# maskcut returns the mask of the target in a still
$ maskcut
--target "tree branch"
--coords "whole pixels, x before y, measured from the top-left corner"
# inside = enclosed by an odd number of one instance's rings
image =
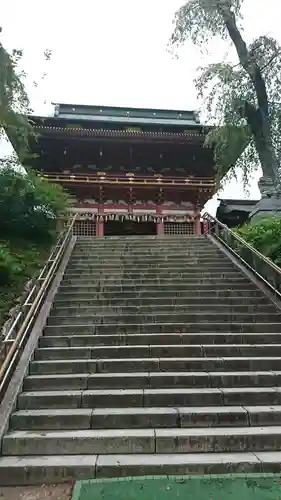
[[[262,73],[269,65],[270,67],[270,65],[279,54],[280,56],[280,51],[278,52],[276,52],[270,59],[265,66],[263,66],[260,70]]]
[[[219,10],[224,20],[227,30],[232,41],[235,47],[240,61],[243,67],[251,79],[256,91],[257,98],[259,107],[262,113],[267,119],[269,114],[269,110],[267,94],[265,83],[260,69],[257,64],[252,62],[250,56],[247,46],[241,35],[236,23],[236,19],[234,14],[228,9],[222,6]]]

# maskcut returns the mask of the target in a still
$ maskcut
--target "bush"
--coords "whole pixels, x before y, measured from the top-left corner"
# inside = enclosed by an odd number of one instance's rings
[[[281,264],[281,217],[272,216],[270,217],[262,217],[241,227],[236,230],[238,234],[256,249],[279,265]]]
[[[71,201],[69,196],[60,186],[49,183],[29,169],[26,173],[15,169],[7,167],[0,169],[0,234],[1,238],[12,239],[23,239],[35,242],[40,242],[50,240],[53,238],[56,231],[58,217],[64,215],[70,207]]]
[[[0,327],[5,320],[9,311],[13,305],[15,300],[21,295],[25,285],[28,281],[36,275],[48,256],[50,246],[45,244],[41,246],[24,241],[12,242],[14,243],[4,242],[0,242]]]
[[[10,250],[6,244],[0,242],[0,286],[4,286],[10,283],[14,278],[17,275],[22,271],[22,263],[10,253]]]
[[[46,259],[56,234],[58,217],[64,215],[69,209],[71,202],[69,195],[58,185],[51,184],[31,170],[25,172],[14,165],[2,166],[0,161],[0,326],[5,320],[9,311],[17,297],[20,296],[27,281],[35,275]]]

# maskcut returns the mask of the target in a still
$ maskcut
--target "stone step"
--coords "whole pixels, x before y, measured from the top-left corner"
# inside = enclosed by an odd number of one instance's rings
[[[11,427],[15,430],[43,430],[89,429],[134,428],[142,428],[181,427],[180,416],[182,412],[183,424],[186,423],[188,418],[187,409],[177,409],[166,407],[168,408],[131,408],[79,409],[74,408],[69,410],[65,409],[29,410],[20,410],[15,412],[11,418]],[[241,407],[236,408],[237,419],[237,425],[247,425],[247,412]],[[276,410],[276,418],[274,422],[277,424],[277,416],[279,413],[279,407],[274,407]],[[198,412],[198,421],[200,418],[200,408],[195,408],[195,412]],[[211,409],[209,415],[211,419],[215,420]],[[231,418],[228,411],[229,420]],[[225,415],[222,411],[221,415]],[[240,415],[240,423],[238,421]]]
[[[189,284],[185,282],[177,283],[175,286],[163,283],[143,284],[137,287],[132,286],[118,286],[112,285],[105,287],[99,283],[83,284],[76,285],[70,284],[66,285],[62,282],[60,286],[56,297],[66,294],[77,294],[78,299],[82,293],[94,298],[97,297],[111,298],[114,300],[120,296],[121,298],[132,297],[137,298],[143,296],[148,296],[153,295],[159,297],[171,295],[176,296],[184,294],[191,294],[195,297],[207,296],[211,295],[218,298],[241,295],[241,298],[250,294],[253,296],[261,296],[262,292],[252,283],[244,281],[239,284],[235,283],[230,286],[224,281],[222,281],[219,288],[214,289],[214,284],[205,283],[199,285],[195,288],[193,284]]]
[[[212,307],[216,306],[223,307],[237,307],[241,306],[245,308],[247,305],[249,308],[274,304],[265,295],[244,297],[241,305],[241,296],[218,297],[214,296],[194,296],[190,294],[184,294],[172,296],[144,296],[129,298],[125,298],[117,296],[112,298],[110,296],[106,297],[101,296],[94,299],[90,294],[85,294],[81,297],[76,294],[67,294],[58,294],[55,299],[53,309],[60,309],[76,307],[79,311],[86,307],[114,307],[118,308],[123,306],[130,307],[140,307],[149,306],[154,308],[184,305],[188,305],[195,308],[199,303],[204,310],[206,306]]]
[[[280,472],[281,452],[249,452],[227,453],[157,454],[95,455],[60,455],[20,456],[0,457],[0,484],[4,486],[55,483],[66,478],[72,478],[76,480],[111,477],[168,475],[209,474],[249,473]]]
[[[146,241],[144,240],[150,241],[152,245],[154,241],[171,239],[172,240],[181,239],[186,241],[197,240],[197,241],[207,239],[205,240],[210,241],[206,237],[194,235],[191,236],[187,235],[173,235],[169,236],[163,235],[162,236],[158,235],[118,235],[116,236],[107,236],[100,238],[96,239],[91,236],[78,236],[76,244],[80,244],[84,242],[94,243],[95,241],[102,242],[115,242],[116,240],[129,241],[139,240]]]
[[[168,237],[165,234],[165,238],[154,237],[149,239],[147,238],[122,237],[122,238],[106,237],[103,239],[86,239],[81,241],[77,240],[75,245],[75,249],[88,247],[89,248],[97,248],[101,249],[106,247],[111,248],[117,248],[120,246],[127,248],[137,248],[140,246],[144,246],[148,248],[163,247],[169,247],[175,245],[185,248],[186,247],[197,247],[201,248],[212,247],[213,243],[210,239],[202,238],[190,238],[187,236]]]
[[[64,278],[75,278],[80,276],[84,278],[92,278],[107,277],[118,278],[119,276],[123,278],[138,280],[140,276],[147,280],[158,279],[172,278],[176,279],[185,277],[186,279],[195,278],[201,279],[204,275],[206,278],[219,277],[225,277],[225,278],[237,276],[244,277],[244,274],[232,268],[213,267],[213,268],[208,267],[208,270],[201,269],[202,266],[197,266],[193,269],[190,267],[182,267],[177,269],[173,268],[145,269],[139,269],[137,265],[136,265],[130,269],[124,269],[121,264],[114,269],[107,270],[102,267],[98,268],[80,267],[72,267],[67,269],[64,275]]]
[[[151,252],[170,254],[175,250],[178,253],[182,253],[191,251],[194,252],[218,252],[221,250],[212,243],[202,244],[191,244],[187,245],[183,242],[181,243],[176,241],[172,242],[171,241],[166,244],[142,244],[140,241],[138,244],[130,245],[125,244],[117,245],[119,244],[96,245],[87,245],[87,244],[79,246],[76,245],[73,253],[77,254],[81,253],[85,251],[93,254],[97,253],[101,254],[104,252],[112,253],[123,252],[130,254],[131,253],[137,253],[141,250],[148,253]]]
[[[260,312],[250,313],[252,312],[237,313],[233,311],[223,313],[215,311],[201,312],[174,312],[167,313],[155,311],[154,313],[148,313],[144,315],[140,314],[127,314],[107,313],[105,317],[103,314],[75,315],[69,312],[67,315],[58,317],[50,315],[46,323],[51,326],[54,325],[90,325],[94,323],[99,325],[106,324],[123,326],[135,323],[143,324],[145,328],[147,323],[165,323],[169,321],[173,323],[177,321],[184,323],[197,323],[198,327],[202,323],[216,324],[218,322],[223,322],[227,323],[232,322],[243,323],[245,322],[265,324],[265,330],[267,322],[280,322],[281,329],[281,313],[267,312]]]
[[[239,313],[259,313],[272,314],[279,313],[279,309],[272,303],[262,304],[251,304],[245,303],[241,304],[221,304],[221,302],[211,303],[204,303],[197,301],[197,303],[186,301],[182,304],[178,303],[162,304],[162,303],[146,305],[126,305],[106,303],[108,304],[87,305],[80,304],[63,306],[59,303],[55,303],[50,314],[51,317],[70,316],[79,316],[79,317],[91,315],[96,316],[97,314],[107,316],[118,313],[119,316],[126,316],[134,314],[141,314],[145,316],[151,314],[165,312],[166,314],[171,313],[176,313],[180,315],[191,313],[196,313],[204,310],[204,313],[213,312],[234,314]]]
[[[173,235],[169,236],[163,235],[162,236],[158,235],[122,235],[118,236],[106,236],[98,239],[98,241],[111,241],[120,240],[124,241],[131,240],[160,240],[158,239],[166,240],[167,238],[174,239],[182,239],[188,241],[193,240],[200,240],[205,238],[201,234],[200,236],[194,235],[190,236],[182,235]],[[77,239],[77,244],[86,241],[92,242],[97,240],[90,236],[79,236]]]
[[[198,333],[182,334],[175,333],[141,334],[121,335],[123,334],[103,335],[69,335],[57,336],[45,335],[39,338],[39,347],[43,348],[54,347],[79,347],[110,346],[120,346],[125,345],[129,346],[140,345],[171,345],[182,344],[187,346],[201,344],[207,345],[240,344],[249,344],[253,345],[262,344],[281,344],[281,333],[265,333],[261,334],[251,333],[243,333],[231,334],[230,333],[208,333],[202,334]]]
[[[145,237],[141,236],[127,235],[129,236],[106,236],[102,238],[91,238],[87,237],[80,239],[79,236],[76,242],[75,248],[88,246],[97,247],[102,247],[107,245],[110,247],[116,247],[120,245],[130,246],[131,245],[135,247],[141,244],[147,245],[150,247],[157,245],[161,246],[169,245],[174,243],[178,243],[180,245],[190,245],[209,246],[213,245],[212,240],[202,237],[202,235],[198,236],[178,235],[174,235],[161,237],[154,235],[150,237],[146,236]]]
[[[91,271],[95,270],[104,269],[105,271],[112,272],[119,269],[120,267],[128,271],[136,269],[140,269],[145,272],[167,270],[191,270],[195,271],[202,268],[207,271],[214,268],[218,269],[222,268],[239,271],[239,268],[230,260],[220,258],[208,260],[199,259],[192,258],[168,260],[163,260],[159,258],[151,260],[152,259],[126,259],[128,258],[105,259],[101,261],[94,259],[93,260],[80,258],[81,259],[71,259],[68,264],[67,269],[78,268],[82,270],[91,269]]]
[[[92,242],[88,241],[80,242],[76,242],[75,247],[75,251],[82,250],[86,248],[95,251],[93,250],[114,249],[122,248],[129,249],[137,249],[141,247],[148,249],[159,249],[163,248],[167,249],[171,248],[176,247],[180,249],[184,249],[195,248],[202,249],[217,248],[212,241],[207,239],[201,238],[201,240],[191,240],[176,238],[155,239],[154,241],[135,240],[127,241],[114,241],[111,237],[110,240],[96,240]]]
[[[149,251],[160,251],[164,249],[168,251],[172,249],[176,249],[184,251],[187,250],[203,250],[207,251],[213,250],[217,250],[217,248],[212,242],[208,241],[193,241],[187,242],[183,240],[182,241],[174,239],[169,241],[168,240],[157,241],[153,242],[155,243],[139,241],[131,242],[131,244],[127,242],[111,242],[96,242],[93,244],[86,242],[80,244],[76,244],[74,251],[77,252],[82,251],[87,249],[92,252],[96,251],[101,252],[105,250],[115,252],[113,251],[124,250],[128,252],[133,251],[138,251],[140,248]]]
[[[280,472],[281,452],[262,452],[258,453],[242,452],[240,453],[215,453],[156,455],[158,454],[110,455],[65,455],[18,456],[4,457],[0,458],[0,483],[4,486],[10,486],[36,484],[51,484],[63,481],[67,478],[72,478],[77,480],[110,477],[170,475],[237,473],[247,473]]]
[[[219,267],[238,268],[228,258],[218,257],[211,259],[200,259],[195,257],[191,258],[184,258],[180,259],[177,257],[169,256],[169,258],[151,258],[147,257],[143,263],[143,259],[128,259],[130,258],[122,259],[103,259],[77,258],[71,258],[67,267],[82,267],[80,268],[89,267],[102,267],[107,270],[114,269],[121,265],[126,269],[129,269],[137,265],[138,269],[142,269],[146,270],[160,267],[163,268],[174,268],[176,269],[184,267],[192,267],[202,266],[207,269],[210,267]]]
[[[153,372],[142,373],[140,372],[120,373],[95,374],[77,373],[73,374],[35,375],[27,376],[24,381],[24,391],[32,392],[33,391],[73,390],[110,389],[143,389],[171,388],[175,387],[180,388],[199,388],[248,387],[270,387],[281,386],[281,372],[268,371],[246,372],[233,371],[235,372]]]
[[[63,282],[65,286],[71,284],[79,287],[82,284],[91,284],[95,282],[104,288],[111,286],[116,286],[123,288],[130,286],[135,288],[154,285],[162,286],[165,285],[171,287],[171,285],[174,287],[182,283],[186,285],[189,284],[195,287],[201,284],[211,284],[220,287],[220,282],[228,283],[229,288],[232,288],[232,285],[236,286],[244,283],[248,284],[250,280],[242,274],[232,273],[219,273],[207,275],[203,273],[199,275],[191,275],[187,276],[183,275],[177,275],[176,278],[171,276],[158,276],[158,278],[146,277],[140,274],[138,276],[139,279],[135,279],[121,275],[121,274],[114,276],[109,275],[98,276],[86,274],[86,275],[77,274],[74,276],[65,275]]]
[[[181,344],[175,345],[138,345],[79,347],[61,347],[37,348],[35,351],[35,360],[99,359],[142,358],[162,358],[167,357],[171,358],[192,357],[244,357],[242,356],[251,357],[268,357],[281,356],[281,344],[267,344],[249,345],[240,343],[235,345],[234,344],[194,345],[185,345]]]
[[[77,251],[72,254],[74,258],[81,258],[85,257],[94,258],[100,258],[102,253],[102,258],[109,260],[112,258],[135,258],[143,261],[147,257],[162,259],[164,254],[169,258],[173,253],[174,257],[197,258],[210,258],[222,256],[225,257],[221,250],[215,248],[203,249],[196,248],[192,249],[191,248],[181,249],[177,246],[168,248],[161,248],[148,249],[139,247],[138,249],[108,249],[110,248],[92,250],[87,248],[81,249],[78,253]]]
[[[98,292],[96,286],[86,287],[79,287],[75,291],[71,288],[64,286],[63,282],[55,298],[55,302],[62,300],[70,300],[74,299],[78,302],[89,299],[98,300],[110,300],[112,303],[123,300],[134,301],[144,301],[148,299],[150,304],[150,299],[159,300],[172,300],[175,298],[202,300],[207,300],[212,299],[221,301],[231,299],[241,301],[241,297],[245,302],[247,298],[268,301],[268,298],[257,288],[253,284],[249,283],[248,287],[244,288],[236,288],[232,290],[225,286],[220,289],[213,288],[208,286],[204,287],[190,288],[184,289],[182,285],[179,289],[171,290],[167,288],[157,290],[157,296],[149,286],[147,290],[126,292],[119,292],[118,296],[114,296],[109,292]]]
[[[112,236],[101,239],[92,239],[77,240],[74,248],[85,248],[86,246],[92,248],[105,248],[103,247],[116,248],[122,246],[130,248],[131,247],[135,248],[141,245],[149,248],[160,247],[168,247],[173,245],[177,245],[185,247],[195,246],[204,247],[213,246],[213,242],[209,239],[204,238],[201,236],[197,238],[193,236],[191,238],[187,236],[171,236],[167,237],[165,234],[165,238],[154,237],[152,238],[147,238],[130,236],[117,238]]]
[[[146,243],[151,246],[158,244],[163,244],[171,242],[177,242],[181,243],[185,245],[194,244],[213,245],[212,240],[204,235],[161,235],[124,235],[120,236],[106,236],[101,238],[85,237],[78,237],[76,241],[76,247],[82,246],[82,247],[86,244],[92,245],[94,246],[107,244],[110,246],[114,246],[121,242],[122,243],[127,245],[131,244],[136,245],[142,242]]]
[[[250,406],[255,405],[281,405],[281,387],[252,387],[218,388],[174,388],[140,389],[112,389],[78,390],[33,391],[21,393],[18,397],[18,404],[17,408],[21,410],[26,409],[69,408],[98,408],[109,407],[113,408],[120,407],[161,407],[166,406],[170,407],[187,406],[217,406],[221,405],[226,406],[246,405]]]
[[[277,333],[281,332],[281,324],[274,322],[269,323],[247,322],[220,322],[212,323],[208,322],[202,323],[197,322],[189,323],[185,322],[179,323],[178,321],[157,323],[135,323],[123,325],[106,323],[104,324],[96,324],[95,322],[85,325],[81,320],[80,324],[74,325],[73,324],[47,325],[44,329],[44,334],[53,336],[56,335],[92,335],[123,334],[121,335],[136,334],[169,333],[209,333],[222,332],[227,334],[232,333]]]
[[[242,372],[269,371],[279,371],[281,364],[281,357],[276,356],[250,357],[242,356],[230,357],[232,356],[222,357],[189,357],[171,358],[167,357],[161,358],[136,358],[94,359],[38,360],[32,361],[29,366],[29,375],[68,374],[121,373],[138,372],[136,373],[157,372],[231,372],[238,371]]]
[[[228,427],[246,426],[281,425],[281,406],[272,405],[270,406],[254,406],[246,407],[240,406],[186,407],[172,408],[168,407],[148,408],[108,408],[92,409],[86,408],[29,410],[18,410],[11,415],[11,429],[16,430],[52,430],[85,429],[155,428],[172,427],[177,428],[202,427],[200,428],[221,426]]]
[[[103,245],[107,244],[111,247],[119,244],[120,243],[128,245],[133,244],[131,245],[137,246],[140,242],[146,243],[152,247],[157,244],[162,245],[168,244],[173,242],[177,242],[180,244],[189,245],[193,244],[204,245],[213,245],[213,241],[204,235],[197,236],[195,235],[190,236],[188,235],[149,235],[145,236],[139,235],[131,235],[125,236],[108,236],[100,238],[84,237],[79,237],[77,238],[75,247],[82,247],[88,244],[94,246]]]
[[[167,265],[171,264],[174,265],[180,265],[184,262],[189,262],[194,264],[201,262],[231,264],[231,260],[223,252],[218,249],[214,249],[210,252],[209,250],[202,252],[195,250],[192,255],[185,252],[187,251],[180,252],[175,248],[170,251],[162,251],[158,253],[147,253],[145,263],[142,256],[143,252],[136,254],[127,253],[125,258],[119,253],[115,252],[110,254],[108,259],[108,253],[104,250],[94,253],[89,253],[85,254],[81,252],[72,252],[70,259],[70,262],[93,263],[103,263],[107,266],[113,265],[117,262],[122,262],[126,265],[129,265],[134,262],[138,262],[140,266],[145,266],[146,262],[151,265],[159,263]]]
[[[117,274],[121,271],[125,274],[137,274],[137,276],[142,273],[148,276],[157,273],[163,275],[168,273],[175,274],[207,274],[207,275],[215,273],[240,273],[240,271],[232,265],[222,264],[211,265],[195,264],[196,265],[187,263],[180,266],[179,265],[175,266],[158,264],[150,267],[146,266],[146,267],[139,266],[138,262],[134,262],[131,266],[124,266],[122,262],[118,262],[115,266],[107,267],[96,263],[92,265],[70,264],[69,265],[66,270],[65,275],[78,273],[89,274],[97,274],[101,273],[108,274]]]
[[[137,253],[125,253],[117,252],[113,253],[103,252],[91,253],[93,252],[86,253],[84,252],[77,255],[73,255],[69,263],[74,262],[80,261],[81,263],[90,261],[94,264],[98,264],[102,265],[103,263],[111,265],[117,262],[126,265],[136,264],[144,267],[145,263],[157,265],[160,263],[176,265],[188,265],[189,263],[197,264],[211,262],[215,261],[217,266],[218,262],[224,264],[232,262],[227,260],[226,256],[219,251],[205,252],[201,253],[196,251],[192,252],[184,252],[180,253],[175,249],[168,254],[163,255],[164,250],[157,252],[149,253],[141,250]]]
[[[94,242],[87,241],[83,242],[77,242],[75,246],[75,251],[87,248],[93,251],[96,250],[102,251],[103,249],[107,249],[112,250],[122,248],[128,250],[132,249],[133,250],[137,249],[141,247],[149,250],[160,249],[162,248],[169,249],[174,247],[182,249],[187,249],[194,248],[203,249],[216,248],[212,241],[203,239],[199,240],[186,240],[178,238],[170,239],[164,239],[152,241],[137,240],[125,241],[114,241],[111,239],[107,241],[106,240],[102,241],[95,240]]]
[[[104,259],[87,259],[82,257],[78,259],[71,259],[66,269],[73,268],[79,268],[83,269],[86,268],[97,269],[102,268],[108,271],[118,269],[120,266],[125,269],[128,270],[136,268],[146,271],[156,269],[180,269],[191,268],[189,269],[203,268],[207,270],[210,268],[219,268],[238,269],[236,265],[228,259],[224,259],[220,257],[211,259],[195,258],[196,257],[191,258],[189,257],[180,259],[178,258],[164,260],[160,258],[152,258],[147,257],[145,260],[141,259],[114,258]]]
[[[202,429],[198,428],[137,429],[99,429],[71,430],[58,431],[52,430],[41,433],[37,431],[11,431],[4,436],[2,444],[2,454],[13,456],[22,455],[26,456],[39,454],[43,449],[45,455],[55,455],[62,452],[66,455],[85,454],[113,454],[117,452],[124,454],[138,454],[143,453],[148,454],[197,453],[211,453],[215,449],[227,452],[253,452],[261,450],[268,451],[278,451],[281,446],[281,426],[270,426],[268,427],[214,427]]]
[[[179,295],[183,292],[190,292],[198,287],[198,293],[213,290],[217,287],[217,290],[227,290],[232,294],[241,289],[250,290],[257,290],[256,286],[246,278],[240,277],[235,280],[230,278],[217,280],[213,278],[196,280],[190,279],[178,279],[173,281],[168,279],[156,280],[124,280],[121,276],[117,279],[113,279],[109,277],[103,277],[99,279],[87,279],[83,278],[77,279],[64,279],[60,286],[59,291],[77,292],[78,293],[85,291],[88,293],[111,294],[111,297],[121,294],[133,294],[138,297],[140,294],[147,295],[155,295],[162,291],[166,291],[173,295]]]
[[[145,273],[138,270],[131,272],[126,272],[121,268],[114,273],[106,272],[102,269],[99,271],[91,273],[87,270],[83,271],[79,270],[74,272],[66,271],[64,275],[64,281],[77,280],[89,281],[93,280],[98,281],[100,280],[107,283],[110,282],[118,282],[125,283],[139,281],[143,282],[150,281],[160,282],[168,280],[180,281],[184,280],[188,281],[192,280],[201,281],[215,280],[241,279],[241,278],[245,279],[245,275],[234,270],[225,272],[224,271],[204,272],[195,271],[195,272],[188,271],[182,270],[184,271],[172,272],[168,271],[162,272],[161,270],[150,273]]]
[[[43,433],[36,431],[13,431],[5,435],[2,445],[2,455],[38,455],[44,449],[44,454],[51,455],[62,453],[65,455],[103,453],[116,453],[117,450],[122,453],[155,453],[155,431],[152,429],[140,429],[96,430],[92,429],[80,430],[72,430],[66,431],[46,431]]]

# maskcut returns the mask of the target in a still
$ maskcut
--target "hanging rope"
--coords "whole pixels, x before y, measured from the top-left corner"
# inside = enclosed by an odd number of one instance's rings
[[[95,213],[89,212],[77,213],[77,217],[78,219],[98,221],[119,221],[150,222],[158,223],[169,222],[194,222],[194,218],[190,215],[163,215],[161,216],[149,213],[141,214],[119,213],[109,213],[102,215]]]

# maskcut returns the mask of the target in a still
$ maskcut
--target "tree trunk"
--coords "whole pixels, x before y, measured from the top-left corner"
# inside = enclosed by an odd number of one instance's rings
[[[269,124],[269,118],[264,115],[260,109],[256,109],[251,103],[245,102],[245,117],[252,132],[256,148],[262,168],[264,177],[270,178],[275,183],[278,168],[278,164],[272,143]]]
[[[251,79],[257,97],[258,109],[250,103],[245,103],[245,116],[254,138],[255,144],[258,154],[263,172],[264,177],[270,178],[275,183],[277,178],[278,166],[278,160],[273,147],[272,143],[270,126],[269,109],[266,85],[260,69],[256,63],[252,60],[245,43],[237,26],[235,16],[228,7],[220,6],[219,11],[223,18],[230,37],[235,47],[240,63]]]

